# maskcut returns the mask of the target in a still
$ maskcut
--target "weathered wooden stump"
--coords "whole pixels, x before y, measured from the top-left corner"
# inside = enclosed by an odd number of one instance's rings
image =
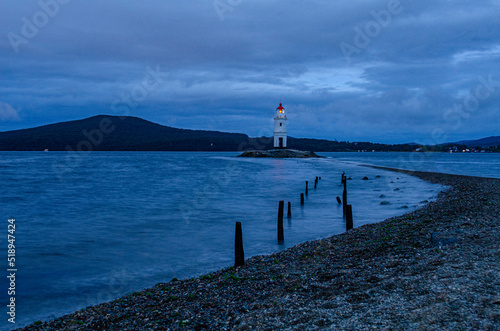
[[[243,246],[242,231],[242,227],[241,222],[236,222],[235,241],[235,267],[236,267],[244,265],[244,253]]]
[[[278,244],[282,244],[284,241],[284,234],[283,223],[284,205],[284,201],[280,201],[279,203],[278,216],[278,223],[277,227],[278,235]]]
[[[288,205],[287,217],[288,219],[292,218],[291,206],[291,202],[289,200]]]
[[[353,222],[352,209],[352,205],[347,205],[346,218],[346,231],[353,229]]]
[[[344,188],[342,197],[343,209],[343,215],[346,215],[347,203],[347,190],[345,189]]]

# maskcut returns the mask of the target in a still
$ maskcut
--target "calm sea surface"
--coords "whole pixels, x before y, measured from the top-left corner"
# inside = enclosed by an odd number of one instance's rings
[[[345,230],[345,222],[335,196],[341,196],[340,176],[343,171],[353,179],[348,182],[349,201],[353,206],[355,226],[375,222],[410,211],[435,198],[444,187],[424,182],[410,176],[363,167],[358,164],[373,164],[411,169],[500,178],[500,154],[340,153],[321,153],[328,158],[307,160],[287,159],[257,159],[237,158],[238,153],[110,152],[69,154],[62,152],[0,152],[0,215],[3,224],[0,236],[1,265],[0,297],[2,308],[0,329],[9,329],[23,326],[39,319],[46,320],[172,279],[190,277],[232,265],[235,221],[242,221],[246,257],[279,251],[301,242],[340,233]],[[15,219],[16,271],[16,325],[7,322],[8,287],[7,276],[7,225],[10,218]],[[276,238],[277,209],[279,200],[291,201],[293,218],[285,221],[285,245],[278,245]],[[300,193],[304,191],[306,179],[310,189],[304,207],[299,207]],[[318,188],[314,189],[315,176],[322,176]],[[380,201],[389,201],[389,205],[381,205]],[[370,180],[361,180],[366,175]]]

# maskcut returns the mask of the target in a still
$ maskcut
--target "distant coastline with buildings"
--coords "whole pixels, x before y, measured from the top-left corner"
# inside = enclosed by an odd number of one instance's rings
[[[287,126],[288,120],[284,106],[280,103],[274,114],[274,133],[272,137],[250,137],[245,134],[203,130],[192,130],[170,127],[148,121],[137,117],[125,116],[99,115],[84,119],[58,123],[32,128],[0,132],[0,151],[67,151],[71,152],[106,151],[236,151],[283,149],[322,152],[414,152],[481,153],[500,152],[500,136],[435,145],[423,145],[414,143],[400,144],[386,144],[367,142],[355,142],[307,138],[296,138],[288,135]]]

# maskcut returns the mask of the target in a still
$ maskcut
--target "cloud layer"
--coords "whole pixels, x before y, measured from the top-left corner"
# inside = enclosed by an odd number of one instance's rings
[[[0,83],[0,130],[16,129],[103,114],[129,114],[175,127],[241,132],[254,136],[271,135],[271,119],[280,100],[285,104],[289,118],[289,134],[295,136],[357,141],[430,143],[475,138],[500,134],[500,75],[498,71],[500,63],[500,1],[422,1],[400,0],[371,1],[231,0],[167,2],[97,1],[42,0],[28,3],[4,1],[0,5],[4,17],[0,25],[0,65],[2,76]],[[22,119],[13,115],[14,109],[22,110]]]

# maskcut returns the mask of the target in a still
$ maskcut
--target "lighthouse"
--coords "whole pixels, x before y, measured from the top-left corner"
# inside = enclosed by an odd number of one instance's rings
[[[276,114],[274,118],[274,148],[278,148],[282,149],[287,147],[287,137],[286,122],[287,120],[285,112],[285,109],[280,102],[279,106],[276,110]]]

